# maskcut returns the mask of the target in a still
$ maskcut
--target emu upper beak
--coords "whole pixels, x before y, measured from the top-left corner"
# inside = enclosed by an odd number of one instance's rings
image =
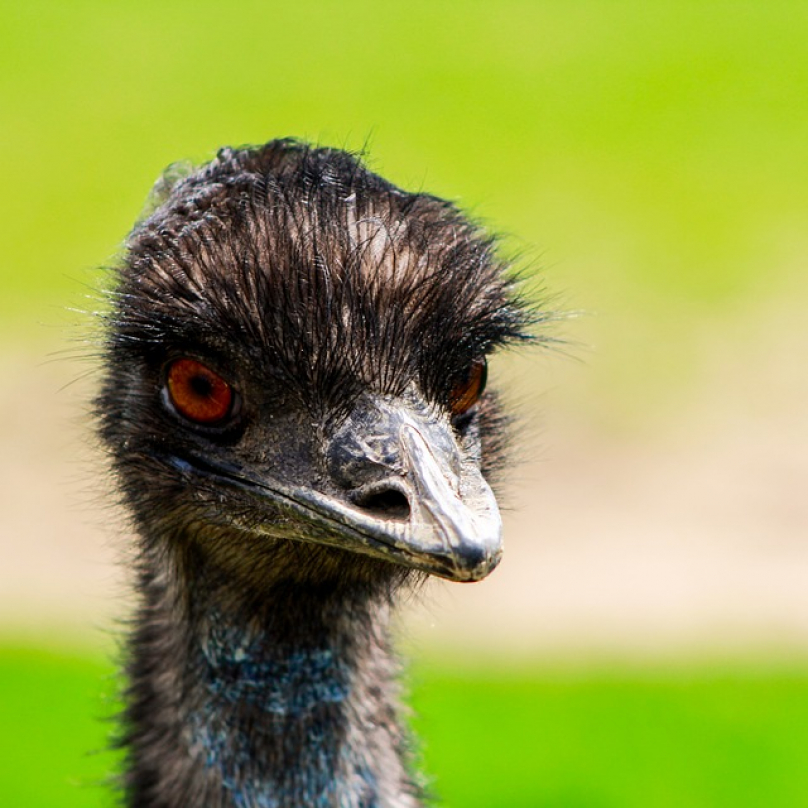
[[[403,539],[406,549],[420,557],[428,564],[443,568],[435,573],[453,580],[476,581],[485,577],[498,565],[502,551],[502,523],[495,496],[477,467],[463,468],[457,477],[446,473],[446,457],[436,456],[421,433],[414,426],[404,425],[400,434],[412,490],[410,526],[409,534]]]

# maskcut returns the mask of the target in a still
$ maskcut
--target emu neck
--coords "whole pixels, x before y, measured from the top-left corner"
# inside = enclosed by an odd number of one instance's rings
[[[243,598],[199,574],[189,581],[178,564],[152,560],[144,565],[140,585],[142,603],[131,645],[129,700],[126,715],[129,768],[125,779],[129,805],[141,808],[178,808],[193,805],[220,808],[326,808],[412,808],[419,803],[404,761],[406,741],[396,719],[395,663],[388,641],[388,606],[382,594],[346,592],[335,586],[273,582],[259,600]]]

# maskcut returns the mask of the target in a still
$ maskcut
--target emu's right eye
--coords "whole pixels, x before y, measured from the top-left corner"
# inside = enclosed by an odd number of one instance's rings
[[[167,372],[167,390],[171,403],[178,413],[193,423],[208,426],[213,426],[223,421],[232,414],[236,395],[231,387],[223,378],[199,361],[189,358],[182,358],[171,362]]]

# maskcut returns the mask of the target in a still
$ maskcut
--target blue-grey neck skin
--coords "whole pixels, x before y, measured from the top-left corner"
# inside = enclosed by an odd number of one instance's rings
[[[396,664],[387,638],[389,606],[382,595],[346,600],[334,590],[277,587],[257,609],[197,579],[192,603],[184,596],[177,565],[152,561],[159,565],[143,564],[139,589],[143,599],[130,645],[130,690],[125,718],[128,767],[124,783],[128,805],[140,808],[376,808],[414,808],[420,804],[419,791],[406,768],[407,738],[398,725],[395,682]]]

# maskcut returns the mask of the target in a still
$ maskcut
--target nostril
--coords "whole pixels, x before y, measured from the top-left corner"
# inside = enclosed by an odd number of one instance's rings
[[[410,517],[410,505],[407,496],[397,488],[385,487],[355,492],[351,497],[352,501],[359,507],[375,516],[385,519],[406,520]]]

